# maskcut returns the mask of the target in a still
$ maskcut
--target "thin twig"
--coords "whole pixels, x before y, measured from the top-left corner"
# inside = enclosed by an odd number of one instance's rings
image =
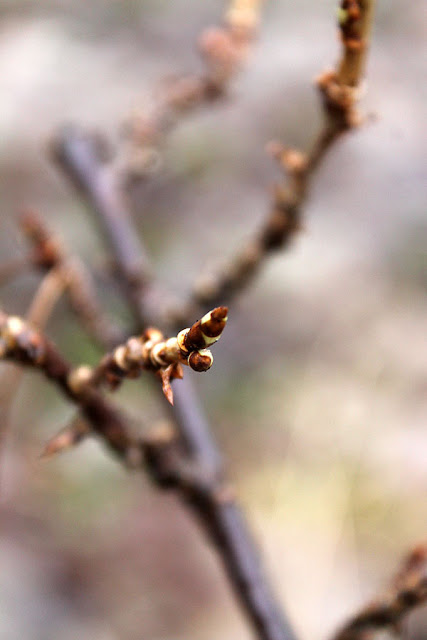
[[[31,263],[44,272],[53,269],[60,275],[66,288],[71,308],[91,337],[101,346],[117,344],[123,340],[123,332],[117,327],[112,322],[103,311],[97,297],[96,290],[91,274],[80,259],[74,255],[70,255],[63,243],[50,229],[41,216],[33,210],[26,210],[21,217],[20,225],[32,248]]]
[[[397,633],[403,620],[414,608],[427,602],[427,545],[422,545],[413,550],[404,561],[388,590],[384,594],[364,608],[350,620],[336,635],[334,640],[364,640],[376,632],[389,628]]]
[[[41,330],[45,327],[59,299],[66,288],[66,280],[61,267],[54,267],[48,271],[42,280],[34,296],[27,314],[27,321]]]
[[[34,296],[27,314],[27,321],[41,330],[45,326],[57,302],[64,290],[65,284],[60,272],[59,268],[49,270],[42,280]],[[5,439],[7,435],[11,409],[13,401],[18,389],[22,376],[22,369],[11,370],[8,366],[6,371],[0,370],[0,453],[2,452]]]
[[[139,179],[149,176],[159,165],[159,148],[165,136],[182,116],[202,106],[211,104],[226,95],[231,81],[246,62],[257,31],[263,0],[229,0],[225,11],[222,26],[205,28],[198,41],[198,47],[204,62],[204,70],[199,74],[190,74],[176,77],[168,80],[153,98],[152,104],[136,110],[128,119],[124,126],[125,144],[120,150],[116,168],[122,168],[129,179]]]
[[[301,216],[312,177],[328,151],[343,133],[349,130],[360,122],[356,109],[360,86],[364,72],[369,36],[372,24],[375,0],[342,0],[339,21],[343,42],[341,59],[337,62],[336,71],[327,71],[320,76],[317,82],[322,98],[324,113],[324,122],[308,154],[285,147],[278,143],[269,144],[269,150],[278,160],[287,177],[287,183],[276,188],[269,214],[259,230],[235,256],[225,262],[217,271],[204,273],[195,283],[192,298],[187,308],[181,310],[182,321],[190,311],[197,314],[193,301],[203,307],[227,303],[250,282],[259,271],[265,260],[272,253],[287,246],[302,226]],[[354,9],[348,9],[349,3]]]

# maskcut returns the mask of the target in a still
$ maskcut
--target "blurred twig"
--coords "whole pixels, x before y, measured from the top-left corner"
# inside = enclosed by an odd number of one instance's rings
[[[398,634],[401,622],[415,607],[427,602],[427,545],[423,545],[414,549],[404,561],[388,590],[381,596],[356,614],[337,634],[333,640],[365,640],[374,634],[388,627]]]
[[[64,291],[65,283],[61,274],[61,270],[57,268],[52,268],[43,278],[34,296],[27,314],[27,321],[41,330],[46,324],[58,300]],[[12,404],[18,390],[23,373],[22,369],[11,369],[7,366],[5,371],[0,370],[0,454],[3,449],[5,439],[7,434]]]
[[[224,304],[245,287],[259,271],[265,259],[272,253],[287,246],[294,234],[302,228],[301,215],[312,177],[330,147],[344,133],[359,123],[356,107],[364,70],[369,36],[372,24],[375,0],[342,0],[339,16],[339,24],[342,36],[342,53],[334,71],[327,71],[318,78],[317,83],[322,99],[324,111],[324,122],[308,153],[285,147],[279,143],[270,143],[269,149],[279,162],[287,177],[286,183],[276,188],[269,214],[254,237],[249,240],[237,254],[227,261],[215,272],[205,272],[196,283],[193,290],[193,301],[204,306],[213,306],[220,301]],[[184,308],[181,315],[186,316],[189,310]]]
[[[31,263],[43,271],[55,269],[57,276],[61,278],[66,289],[69,301],[72,309],[91,337],[99,344],[103,346],[116,344],[123,340],[123,332],[117,327],[112,322],[101,308],[91,274],[79,258],[69,254],[62,242],[49,228],[41,216],[33,210],[26,210],[21,217],[20,225],[32,247]]]
[[[204,60],[204,69],[201,74],[183,75],[168,80],[152,99],[152,104],[136,110],[128,119],[124,128],[125,137],[124,156],[124,164],[123,169],[127,177],[140,179],[150,174],[159,165],[158,149],[165,135],[182,116],[200,106],[210,104],[226,95],[230,82],[245,63],[257,31],[263,0],[228,0],[222,26],[208,28],[203,31],[198,41],[199,50]]]

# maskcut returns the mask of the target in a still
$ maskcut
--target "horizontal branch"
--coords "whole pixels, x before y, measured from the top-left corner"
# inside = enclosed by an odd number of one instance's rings
[[[98,365],[92,370],[85,366],[79,367],[72,372],[73,385],[81,389],[87,385],[98,387],[104,383],[112,389],[118,388],[124,378],[137,378],[143,369],[154,372],[161,379],[163,391],[169,402],[173,405],[173,394],[170,382],[175,379],[182,379],[183,375],[182,365],[187,365],[196,372],[205,372],[212,366],[213,357],[208,347],[213,345],[221,336],[227,320],[227,307],[220,307],[211,311],[189,328],[180,331],[177,336],[166,339],[158,329],[152,328],[146,329],[141,336],[135,336],[128,339],[126,343],[117,347],[110,353],[104,356]]]

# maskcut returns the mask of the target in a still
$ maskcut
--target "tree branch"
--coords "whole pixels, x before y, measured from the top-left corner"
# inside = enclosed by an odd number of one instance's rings
[[[324,113],[324,122],[308,154],[275,143],[269,144],[269,150],[278,160],[287,178],[286,182],[276,188],[269,214],[257,233],[247,242],[237,254],[220,266],[217,272],[207,272],[196,281],[190,303],[186,308],[181,310],[181,321],[190,313],[197,313],[193,301],[203,307],[227,303],[250,283],[269,255],[287,246],[302,226],[301,216],[312,178],[327,152],[342,134],[358,124],[360,120],[356,111],[359,88],[364,70],[370,32],[373,19],[375,0],[342,0],[339,19],[343,45],[341,57],[335,71],[327,71],[320,76],[317,82],[322,98]]]
[[[33,329],[23,320],[16,316],[9,316],[0,310],[0,359],[8,360],[38,369],[62,391],[81,411],[96,433],[103,437],[113,451],[122,459],[127,460],[133,450],[139,446],[131,435],[123,419],[117,410],[104,399],[102,395],[91,387],[73,384],[72,367],[68,361],[61,355],[53,344],[40,332]]]
[[[263,640],[292,640],[294,636],[272,593],[261,567],[259,559],[242,513],[235,501],[224,476],[222,458],[215,443],[197,397],[189,381],[184,379],[174,390],[175,400],[173,412],[182,444],[187,452],[185,466],[194,472],[185,476],[183,497],[203,526],[206,533],[217,549],[227,574],[234,589],[259,638]],[[137,245],[136,233],[117,181],[101,166],[94,149],[93,140],[74,129],[68,129],[59,136],[55,145],[55,155],[64,170],[78,188],[100,221],[116,259],[118,269],[136,316],[143,326],[156,315],[157,305],[152,304],[153,298],[147,294],[145,271],[148,259],[143,248]],[[172,486],[180,486],[177,480]]]

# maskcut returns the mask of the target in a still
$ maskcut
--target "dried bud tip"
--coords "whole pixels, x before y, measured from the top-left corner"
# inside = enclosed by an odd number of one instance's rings
[[[188,365],[195,371],[200,372],[204,372],[210,369],[213,363],[213,357],[211,353],[208,349],[200,349],[202,350],[195,351],[190,354],[188,358]]]

